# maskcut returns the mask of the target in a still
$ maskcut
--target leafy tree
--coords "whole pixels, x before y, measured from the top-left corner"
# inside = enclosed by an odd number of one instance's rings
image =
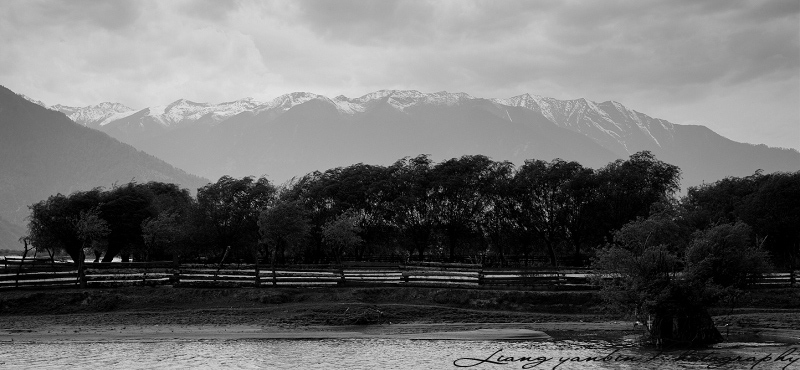
[[[739,218],[750,226],[754,235],[763,245],[764,249],[770,252],[775,263],[787,268],[793,269],[800,265],[800,211],[800,171],[792,173],[775,173],[759,177],[757,191],[747,196],[743,201],[738,210]]]
[[[518,216],[523,227],[538,238],[543,241],[552,265],[557,265],[556,246],[567,239],[567,222],[571,215],[570,210],[576,207],[575,200],[571,191],[571,182],[583,169],[578,162],[567,162],[560,159],[556,159],[549,163],[539,160],[529,160],[519,169],[514,178],[515,186],[515,194],[519,202],[517,209]]]
[[[390,214],[386,205],[394,199],[392,184],[389,180],[389,172],[385,167],[360,164],[332,169],[324,172],[314,172],[303,177],[286,190],[285,198],[299,202],[308,211],[311,224],[310,241],[311,245],[306,251],[308,260],[317,260],[325,256],[322,230],[325,224],[345,211],[358,216],[362,236],[366,241],[359,246],[358,254],[362,255],[369,252],[380,253],[385,251],[393,233]],[[379,245],[384,249],[379,249]]]
[[[117,186],[109,191],[103,193],[99,207],[102,216],[108,223],[110,230],[108,237],[108,247],[102,262],[111,262],[116,255],[122,254],[123,260],[127,261],[128,257],[134,253],[137,260],[143,260],[146,248],[142,236],[141,224],[146,219],[154,215],[151,206],[153,195],[146,185],[131,182],[121,186]]]
[[[37,251],[43,251],[47,253],[52,263],[54,263],[54,256],[65,250],[64,244],[58,236],[58,232],[52,229],[52,223],[55,220],[47,215],[48,211],[46,205],[47,201],[42,201],[29,207],[32,212],[28,219],[28,234],[29,242],[35,247]]]
[[[757,191],[756,180],[763,175],[757,171],[754,175],[742,178],[734,177],[728,177],[717,182],[689,188],[686,196],[681,199],[684,217],[694,227],[698,229],[705,229],[721,223],[733,223],[740,218],[740,210],[746,198]]]
[[[653,154],[648,151],[642,151],[631,155],[628,160],[618,160],[597,171],[596,175],[599,182],[599,194],[597,209],[602,209],[603,217],[596,220],[605,231],[608,239],[612,239],[614,231],[619,229],[625,224],[640,217],[644,218],[648,217],[651,206],[656,203],[670,201],[680,188],[680,169],[676,166],[657,160]]]
[[[176,262],[183,256],[193,252],[194,245],[192,238],[197,232],[196,225],[192,222],[195,220],[196,204],[187,189],[181,189],[178,185],[153,182],[145,184],[153,195],[149,209],[152,216],[142,221],[141,225],[145,247],[146,259],[155,258],[162,259],[170,257]]]
[[[717,285],[723,288],[731,287],[736,288],[743,288],[752,283],[762,274],[770,270],[769,255],[765,250],[754,244],[751,237],[752,233],[750,226],[742,222],[738,222],[734,224],[721,224],[705,230],[698,231],[694,234],[690,245],[686,252],[686,259],[687,267],[686,271],[687,279],[707,285]]]
[[[636,248],[640,249],[652,246],[663,246],[671,253],[682,256],[690,241],[692,229],[682,222],[678,213],[679,211],[674,205],[661,203],[648,218],[640,218],[626,224],[615,233],[614,243],[629,248]]]
[[[173,211],[164,211],[153,217],[144,220],[141,225],[142,235],[146,249],[144,259],[149,261],[151,256],[161,251],[177,254],[184,251],[180,245],[188,239],[186,223],[181,221],[181,217],[180,213]]]
[[[691,188],[681,202],[687,222],[699,229],[705,229],[716,225],[734,223],[741,220],[751,226],[753,235],[766,250],[770,252],[776,265],[793,268],[800,263],[800,230],[797,226],[800,222],[800,172],[764,174],[759,170],[753,175],[741,178],[731,177],[713,183]]]
[[[420,259],[422,259],[432,240],[432,234],[436,225],[436,206],[433,197],[433,191],[432,161],[425,155],[421,155],[414,158],[405,158],[396,162],[389,168],[391,180],[395,187],[395,198],[388,206],[392,215],[392,220],[404,238],[409,241],[409,253],[417,252]]]
[[[448,242],[449,257],[453,259],[460,241],[466,236],[476,233],[485,212],[489,204],[488,195],[492,188],[492,184],[494,180],[495,170],[499,165],[482,155],[467,156],[444,161],[434,166],[431,173],[432,200],[435,208],[436,225],[443,230]]]
[[[335,219],[326,223],[322,230],[323,240],[328,247],[330,252],[334,257],[337,263],[341,264],[341,258],[344,254],[353,249],[358,245],[363,243],[363,239],[359,236],[361,229],[357,224],[359,220],[359,216],[346,212]]]
[[[564,222],[565,238],[574,249],[574,263],[578,266],[585,264],[584,253],[591,253],[594,247],[601,244],[605,232],[599,228],[597,220],[604,216],[604,210],[601,205],[599,188],[600,184],[593,169],[580,167],[573,170],[571,179],[566,185],[570,198],[570,206],[565,209]]]
[[[79,252],[78,269],[79,281],[82,289],[86,287],[85,272],[83,267],[85,258],[85,251],[92,247],[97,241],[106,237],[110,232],[108,223],[99,216],[99,211],[96,207],[88,211],[81,211],[79,217],[73,220],[73,226],[80,241],[82,246]]]
[[[291,201],[279,200],[272,205],[263,209],[260,214],[258,223],[260,238],[260,243],[264,246],[265,254],[269,256],[273,266],[280,260],[282,261],[286,252],[293,252],[301,248],[309,233],[310,227],[306,211],[296,202]]]
[[[606,300],[622,307],[635,309],[640,320],[649,322],[649,334],[655,342],[672,341],[689,344],[706,344],[715,343],[722,340],[705,308],[749,283],[754,273],[764,272],[768,267],[766,253],[750,244],[748,226],[742,223],[721,225],[694,233],[686,249],[688,228],[682,226],[667,213],[658,213],[646,219],[641,219],[627,224],[615,234],[614,243],[598,251],[593,267],[597,274],[595,278],[603,287],[602,294]]]
[[[261,210],[273,201],[276,193],[276,188],[265,178],[255,179],[249,176],[238,180],[228,176],[224,176],[215,183],[207,185],[199,189],[197,195],[198,221],[211,250],[222,256],[227,247],[231,247],[232,253],[250,258],[258,246],[259,234],[258,220]]]
[[[101,191],[99,187],[89,191],[73,193],[69,196],[58,194],[29,206],[31,210],[28,227],[29,235],[32,243],[39,249],[47,250],[51,256],[63,249],[75,262],[82,261],[84,243],[76,228],[75,220],[80,219],[82,212],[86,212],[98,206],[101,198]]]
[[[359,164],[344,168],[341,172],[339,178],[341,189],[347,190],[335,198],[342,204],[337,208],[355,217],[359,230],[359,235],[364,241],[355,245],[352,251],[357,255],[394,253],[394,237],[397,231],[391,221],[392,217],[389,211],[391,202],[395,199],[395,188],[390,179],[391,173],[387,167]]]
[[[509,249],[515,232],[519,227],[513,216],[515,203],[513,189],[514,166],[509,162],[495,162],[490,170],[489,176],[491,179],[481,191],[484,198],[484,209],[478,221],[478,226],[488,240],[488,247],[498,255],[502,264],[506,263],[505,255]]]

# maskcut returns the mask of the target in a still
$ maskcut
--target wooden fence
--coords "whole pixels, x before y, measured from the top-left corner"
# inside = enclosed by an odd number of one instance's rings
[[[278,267],[228,264],[224,265],[182,264],[176,267],[172,262],[86,263],[84,267],[86,287],[102,287],[136,285],[158,285],[216,287],[323,286],[328,285],[337,286],[446,286],[497,289],[560,290],[592,290],[598,288],[589,282],[590,270],[578,268],[570,269],[533,269],[485,268],[481,265],[431,262],[421,262],[409,264],[345,262],[339,265],[295,265]],[[21,261],[17,258],[5,258],[0,261],[0,289],[47,288],[80,287],[80,282],[76,264],[67,262],[55,263],[41,259]],[[756,286],[765,287],[797,287],[796,278],[798,271],[769,273],[760,279]]]

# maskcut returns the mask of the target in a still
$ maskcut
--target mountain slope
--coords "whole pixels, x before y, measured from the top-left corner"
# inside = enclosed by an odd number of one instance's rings
[[[22,226],[11,223],[0,217],[0,249],[19,250],[24,250],[23,245],[19,241],[19,237],[24,234],[25,230]]]
[[[120,142],[99,131],[76,124],[60,112],[46,109],[19,96],[0,85],[0,217],[13,224],[23,225],[28,212],[27,206],[56,193],[66,194],[79,190],[87,190],[97,186],[110,187],[116,183],[158,181],[177,183],[192,190],[207,183],[208,180],[186,173],[152,156]]]

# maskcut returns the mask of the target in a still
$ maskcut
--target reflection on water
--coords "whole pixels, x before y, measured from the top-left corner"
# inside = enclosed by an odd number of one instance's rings
[[[68,368],[123,369],[190,369],[201,368],[224,369],[423,369],[427,370],[464,368],[473,369],[657,369],[708,369],[750,369],[755,363],[745,361],[748,357],[754,360],[770,355],[770,361],[762,361],[752,368],[762,369],[800,369],[800,362],[791,363],[785,359],[800,358],[800,351],[790,352],[793,348],[785,345],[766,346],[753,344],[733,345],[695,353],[677,352],[661,353],[605,342],[551,341],[515,342],[378,339],[320,340],[177,340],[100,342],[0,343],[0,369],[64,369]],[[782,362],[774,360],[787,351]],[[740,361],[726,361],[739,355]],[[705,354],[705,362],[699,360]],[[676,358],[683,354],[684,360]]]

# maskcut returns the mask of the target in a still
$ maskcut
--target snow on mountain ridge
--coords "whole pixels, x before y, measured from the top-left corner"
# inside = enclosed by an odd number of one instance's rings
[[[466,100],[476,99],[467,93],[449,93],[444,91],[433,93],[422,93],[416,90],[380,90],[375,92],[364,95],[358,98],[351,99],[340,95],[336,100],[341,102],[345,101],[349,103],[349,108],[358,107],[353,109],[354,111],[361,112],[365,111],[367,105],[377,101],[384,101],[400,111],[404,111],[409,107],[422,104],[431,105],[445,105],[450,106],[458,104]]]
[[[51,107],[50,107],[41,101],[37,100],[36,100],[25,95],[20,93],[17,93],[17,95],[33,103],[41,106],[48,109],[51,109]]]
[[[435,93],[427,94],[414,90],[381,90],[355,98],[349,98],[343,95],[339,95],[333,99],[324,96],[306,92],[296,92],[279,96],[268,103],[258,107],[256,114],[265,110],[278,109],[284,111],[314,99],[323,101],[336,107],[339,112],[350,115],[366,111],[367,107],[377,101],[384,101],[402,112],[407,108],[418,104],[441,105],[451,106],[470,99],[475,98],[465,93],[448,93],[444,91]]]
[[[247,111],[253,111],[264,104],[250,97],[234,101],[215,104],[205,103],[199,103],[183,99],[179,99],[166,106],[158,106],[147,108],[150,111],[146,114],[157,122],[167,127],[183,123],[197,121],[206,116],[210,117],[212,123],[218,123],[237,114]]]
[[[380,90],[355,98],[349,98],[341,94],[333,99],[309,92],[295,92],[279,96],[265,103],[249,98],[220,103],[199,103],[183,99],[177,100],[165,106],[154,106],[135,112],[124,106],[113,103],[102,103],[92,107],[78,108],[55,106],[79,123],[106,125],[139,112],[150,120],[166,127],[174,127],[202,121],[206,124],[217,124],[239,113],[248,112],[255,114],[270,111],[280,114],[309,101],[318,100],[331,105],[342,115],[353,115],[365,112],[375,103],[386,103],[403,113],[409,113],[408,108],[423,105],[454,106],[477,98],[465,93],[451,93],[444,91],[426,94],[416,90]],[[635,151],[645,141],[661,147],[661,143],[656,137],[666,131],[670,138],[673,128],[671,123],[634,111],[615,101],[598,103],[585,99],[560,100],[526,93],[503,99],[487,99],[498,106],[518,107],[538,112],[555,125],[586,135],[596,141],[617,147],[623,152]]]
[[[85,126],[93,126],[109,120],[123,118],[136,112],[133,109],[120,103],[104,102],[99,104],[82,107],[74,107],[58,104],[49,108],[61,112],[68,116],[71,120]]]

